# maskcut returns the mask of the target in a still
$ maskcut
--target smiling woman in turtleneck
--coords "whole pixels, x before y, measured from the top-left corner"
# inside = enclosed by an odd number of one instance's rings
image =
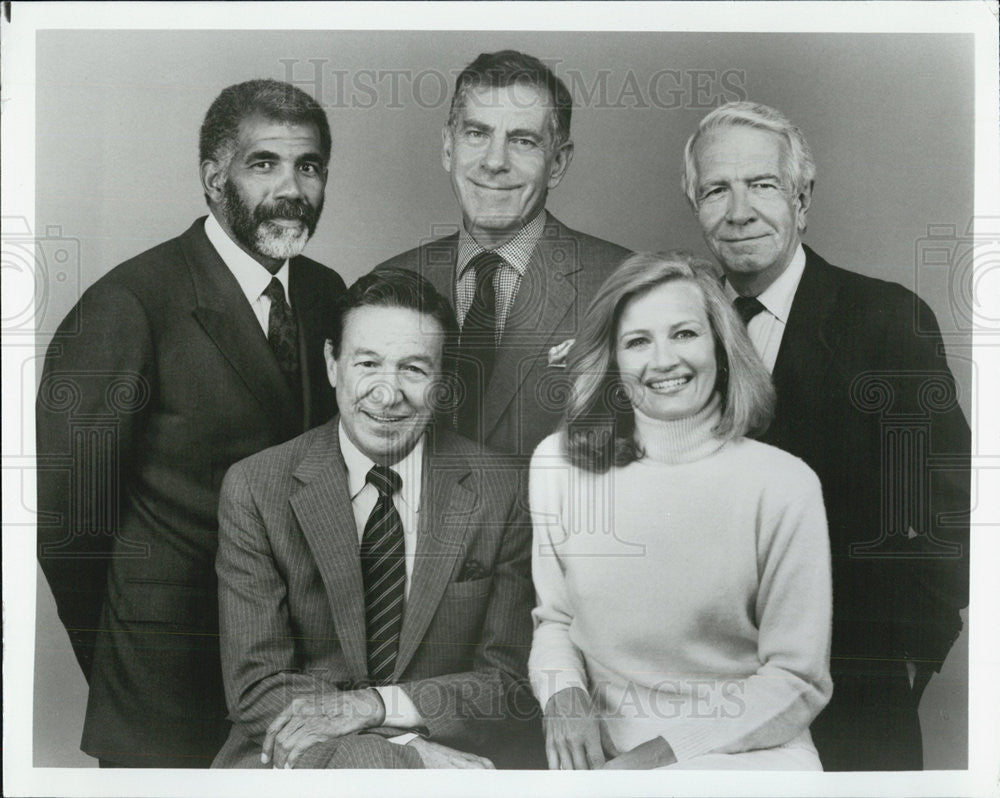
[[[548,763],[554,769],[645,768],[821,770],[808,727],[830,698],[829,649],[831,615],[830,555],[820,483],[802,460],[745,436],[765,430],[775,405],[771,381],[708,264],[678,251],[664,255],[636,254],[624,261],[596,294],[566,359],[573,387],[561,429],[538,445],[531,463],[531,507],[534,527],[533,572],[538,601],[529,667],[533,688],[543,709]]]

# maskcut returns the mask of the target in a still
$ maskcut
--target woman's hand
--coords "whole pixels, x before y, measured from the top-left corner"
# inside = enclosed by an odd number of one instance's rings
[[[599,722],[594,712],[589,695],[581,687],[568,687],[550,697],[545,708],[543,721],[548,769],[597,769],[604,765],[605,759],[601,744]]]
[[[604,763],[603,769],[653,769],[673,764],[677,761],[676,757],[670,745],[661,737],[657,737],[643,743],[628,751]]]

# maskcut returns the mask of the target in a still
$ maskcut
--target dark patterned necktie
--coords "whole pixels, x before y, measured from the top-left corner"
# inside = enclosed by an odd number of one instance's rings
[[[366,524],[361,544],[360,555],[364,585],[368,672],[369,678],[374,684],[385,684],[391,679],[395,665],[402,622],[405,587],[405,554],[402,522],[392,499],[393,494],[400,490],[402,480],[398,473],[386,466],[374,466],[367,474],[366,481],[375,487],[379,496]]]
[[[475,275],[475,291],[472,303],[464,319],[460,336],[457,374],[463,399],[456,412],[456,428],[463,436],[482,443],[485,434],[482,426],[483,412],[487,390],[495,363],[497,348],[496,342],[497,318],[495,279],[497,272],[507,262],[494,252],[486,251],[474,257],[469,264]]]
[[[284,289],[277,277],[273,277],[263,293],[270,301],[267,338],[280,368],[294,394],[298,395],[300,388],[297,326],[290,307],[286,301]]]
[[[752,319],[761,312],[766,309],[757,297],[738,296],[734,301],[733,305],[746,327]]]

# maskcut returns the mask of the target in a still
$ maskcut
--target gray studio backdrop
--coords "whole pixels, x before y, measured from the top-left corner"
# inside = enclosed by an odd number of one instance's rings
[[[750,99],[779,107],[802,127],[817,157],[818,177],[806,241],[832,263],[902,283],[929,301],[943,328],[967,417],[970,411],[969,317],[962,287],[964,242],[973,214],[973,43],[965,35],[492,32],[45,31],[37,39],[36,156],[36,235],[43,238],[37,321],[41,348],[82,290],[123,260],[180,233],[207,211],[198,186],[197,130],[212,99],[227,85],[258,76],[291,80],[317,97],[329,112],[334,144],[323,217],[306,254],[339,271],[348,283],[393,254],[454,230],[459,216],[440,159],[440,133],[454,76],[481,51],[509,48],[525,50],[554,65],[574,94],[573,136],[577,150],[569,175],[550,199],[549,209],[570,226],[642,251],[682,247],[708,254],[679,186],[683,142],[707,110],[729,100]],[[75,766],[95,764],[78,750],[87,690],[39,571],[35,665],[34,765]],[[927,768],[965,768],[967,760],[967,633],[962,634],[942,672],[932,680],[921,707]]]

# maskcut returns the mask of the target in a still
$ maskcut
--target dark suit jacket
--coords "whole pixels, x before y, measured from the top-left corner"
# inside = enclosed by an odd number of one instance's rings
[[[335,421],[235,465],[224,480],[220,505],[219,590],[223,670],[233,729],[215,767],[260,767],[261,744],[268,724],[296,697],[324,690],[349,689],[368,683],[364,599],[358,537]],[[426,722],[429,739],[460,749],[497,757],[511,728],[502,719],[532,708],[523,684],[531,635],[530,526],[518,495],[518,470],[447,430],[432,430],[425,451],[414,569],[406,604],[393,683],[401,684]]]
[[[120,763],[159,766],[208,766],[227,733],[217,638],[215,559],[218,493],[224,475],[232,463],[330,418],[336,408],[322,357],[323,338],[345,284],[336,273],[306,258],[294,258],[290,265],[289,297],[299,324],[304,400],[294,401],[258,321],[234,277],[208,241],[201,218],[187,232],[116,267],[90,287],[60,327],[49,348],[37,401],[39,558],[90,688],[82,748],[89,754]]]
[[[484,442],[489,448],[528,460],[539,442],[556,428],[565,405],[567,386],[563,370],[548,368],[548,352],[552,347],[576,336],[586,309],[600,285],[630,252],[619,246],[570,229],[548,213],[543,234],[536,247],[506,321],[499,352],[487,390],[483,417],[486,431]],[[458,232],[401,254],[377,266],[405,268],[419,272],[433,283],[436,289],[455,306],[455,274],[459,237]]]
[[[820,476],[829,523],[834,589],[832,660],[835,693],[825,716],[837,715],[846,700],[863,704],[875,698],[849,688],[848,677],[864,679],[890,667],[905,679],[904,658],[938,670],[962,626],[958,610],[968,604],[969,428],[958,405],[955,384],[947,365],[937,321],[925,303],[903,287],[833,267],[806,247],[807,263],[795,296],[773,374],[778,396],[776,417],[763,439],[804,459]],[[884,751],[884,738],[893,736],[883,716],[878,740],[843,728],[835,732],[845,746]],[[879,715],[870,704],[843,709],[843,717]],[[825,742],[822,717],[813,728],[822,756]],[[916,704],[913,700],[911,724],[916,730]]]

